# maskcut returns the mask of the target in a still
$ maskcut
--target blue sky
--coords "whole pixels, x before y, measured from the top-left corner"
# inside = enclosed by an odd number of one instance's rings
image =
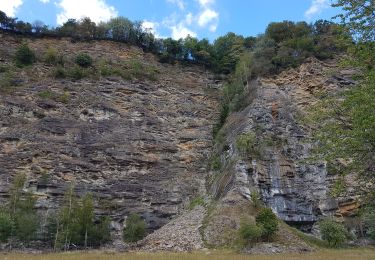
[[[8,16],[17,17],[22,20],[32,22],[36,20],[41,20],[52,27],[61,24],[68,18],[80,18],[86,15],[96,22],[104,21],[116,16],[125,16],[132,20],[144,21],[144,27],[149,28],[159,37],[172,37],[177,39],[189,34],[201,38],[207,38],[212,40],[230,31],[247,36],[254,36],[264,31],[268,23],[286,20],[312,22],[319,19],[325,19],[330,20],[339,10],[330,7],[331,0],[0,0],[0,10],[5,11]]]

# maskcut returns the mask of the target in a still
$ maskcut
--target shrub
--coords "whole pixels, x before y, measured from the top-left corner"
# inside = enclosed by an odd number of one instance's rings
[[[251,200],[255,208],[259,208],[261,205],[262,204],[260,196],[258,192],[256,191],[252,191],[251,194]]]
[[[3,73],[9,71],[9,67],[4,65],[1,65],[0,68],[0,73]]]
[[[47,64],[51,64],[52,65],[57,64],[59,59],[58,55],[57,50],[51,47],[49,47],[46,51],[45,55],[44,56],[44,60]]]
[[[200,196],[195,198],[190,202],[188,209],[189,208],[191,210],[195,208],[195,207],[200,205],[204,205],[204,198]]]
[[[374,240],[375,240],[375,212],[373,211],[369,211],[371,212],[366,213],[365,218],[365,222],[368,227],[367,236]]]
[[[23,43],[17,50],[15,56],[16,65],[19,67],[21,67],[33,64],[35,61],[35,55],[34,51],[30,49],[26,43]]]
[[[101,217],[99,220],[99,224],[97,224],[90,230],[89,243],[90,245],[94,246],[98,246],[102,245],[111,240],[110,227],[110,219],[107,215],[106,217]]]
[[[263,233],[263,231],[262,227],[251,223],[242,222],[240,227],[239,232],[240,238],[247,244],[251,243],[250,244],[258,242],[261,238]]]
[[[255,149],[256,136],[255,133],[251,132],[247,132],[249,133],[239,135],[236,140],[236,144],[239,151],[243,154],[248,155],[252,153],[254,153]]]
[[[11,88],[21,84],[19,82],[15,77],[15,75],[12,71],[8,71],[0,75],[0,90],[5,91],[9,91],[13,89]]]
[[[13,222],[10,216],[10,215],[3,211],[1,211],[0,214],[0,241],[2,242],[6,242],[7,240],[11,235],[13,226]]]
[[[326,240],[331,247],[338,247],[340,246],[346,241],[349,234],[343,225],[336,222],[330,219],[326,219],[319,222],[319,225],[323,240]]]
[[[67,75],[66,70],[61,66],[59,66],[54,70],[53,75],[56,78],[65,78]]]
[[[33,212],[28,213],[30,212],[24,213],[26,212],[20,212],[15,218],[15,224],[16,228],[15,232],[16,236],[19,240],[27,243],[34,239],[39,226],[39,220],[37,215]]]
[[[126,222],[126,226],[123,233],[123,238],[125,242],[136,242],[144,238],[146,234],[146,224],[144,220],[139,216],[136,214],[132,214],[127,218]]]
[[[73,79],[78,80],[84,78],[87,74],[82,68],[78,66],[73,66],[75,67],[71,68],[67,71],[67,75]]]
[[[82,67],[86,68],[91,66],[93,62],[91,56],[85,53],[81,53],[77,55],[75,59],[75,63],[81,67]]]
[[[262,227],[262,237],[263,237],[268,240],[275,234],[278,229],[278,220],[276,216],[272,211],[270,208],[262,208],[256,217],[256,224]]]
[[[217,171],[221,169],[222,165],[220,156],[216,155],[216,156],[212,158],[211,165],[212,169],[216,170]]]

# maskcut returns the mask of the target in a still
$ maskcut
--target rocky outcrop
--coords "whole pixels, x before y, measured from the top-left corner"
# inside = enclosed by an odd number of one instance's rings
[[[10,182],[17,172],[24,172],[27,176],[26,190],[33,191],[38,196],[37,207],[45,213],[53,211],[59,207],[67,186],[74,183],[78,196],[91,191],[96,200],[96,214],[109,214],[113,220],[113,226],[117,231],[121,231],[124,218],[131,212],[142,214],[150,230],[155,230],[167,223],[182,210],[189,200],[205,189],[206,164],[205,159],[209,155],[212,144],[212,127],[217,117],[218,94],[211,74],[204,72],[201,67],[159,64],[153,55],[144,53],[139,49],[118,43],[99,41],[71,43],[68,39],[29,39],[29,46],[37,51],[37,57],[42,57],[44,51],[51,45],[70,60],[78,52],[87,52],[97,61],[102,58],[111,61],[122,62],[132,58],[155,69],[156,79],[138,78],[127,80],[114,76],[90,78],[75,81],[66,79],[56,80],[50,76],[54,68],[39,62],[25,72],[23,85],[0,97],[0,195],[3,202],[8,195]],[[2,64],[11,64],[12,53],[21,40],[10,36],[2,36]]]
[[[212,193],[219,201],[219,208],[223,208],[239,204],[238,200],[251,201],[252,193],[259,194],[263,202],[275,212],[280,219],[305,231],[310,231],[317,220],[324,216],[348,216],[359,208],[358,198],[358,191],[336,198],[331,197],[330,188],[335,184],[335,177],[330,175],[324,161],[318,161],[314,159],[311,153],[313,142],[311,138],[311,129],[302,123],[306,110],[318,101],[316,94],[322,91],[340,91],[353,83],[352,77],[355,71],[337,69],[335,61],[322,62],[312,58],[298,68],[286,71],[272,78],[259,79],[251,94],[255,96],[253,102],[243,110],[230,116],[222,130],[225,140],[225,144],[220,146],[220,157],[222,168],[211,173],[212,184],[210,188]],[[251,151],[244,154],[237,146],[236,140],[241,134],[252,133],[255,137]],[[221,209],[216,217],[221,219],[219,226],[224,224],[224,217],[220,216]],[[358,187],[356,180],[351,180],[349,187]],[[243,212],[237,218],[243,217],[247,213]],[[232,226],[238,228],[238,224]],[[216,229],[212,227],[207,230]]]

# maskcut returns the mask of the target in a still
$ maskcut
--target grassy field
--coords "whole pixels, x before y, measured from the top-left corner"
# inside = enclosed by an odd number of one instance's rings
[[[355,260],[370,259],[375,260],[375,249],[357,249],[353,250],[344,249],[340,250],[322,250],[317,252],[305,254],[291,254],[269,255],[270,256],[262,255],[241,255],[228,252],[216,252],[180,253],[157,253],[153,254],[147,253],[116,253],[92,252],[82,253],[82,252],[50,254],[33,255],[29,254],[12,254],[0,253],[0,259],[5,260],[100,260],[173,260],[177,259],[186,260],[194,259],[199,260],[225,260],[229,259],[238,260],[266,260],[289,259],[326,260],[332,259],[343,260]]]

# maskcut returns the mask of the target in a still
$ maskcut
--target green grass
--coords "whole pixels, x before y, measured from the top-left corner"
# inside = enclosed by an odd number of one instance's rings
[[[310,260],[328,260],[332,259],[349,260],[359,259],[360,260],[375,259],[375,249],[371,248],[359,248],[361,249],[323,250],[315,252],[303,254],[293,253],[289,254],[267,255],[246,255],[236,254],[230,251],[212,251],[204,252],[182,253],[148,253],[142,252],[124,253],[104,252],[100,251],[84,252],[57,253],[55,254],[8,254],[4,253],[0,254],[0,259],[7,260],[100,260],[176,260],[225,260],[229,259],[238,260],[281,260],[286,259],[297,260],[301,259]]]
[[[204,203],[204,198],[202,196],[198,196],[200,197],[197,197],[192,200],[191,201],[188,207],[189,210],[191,210],[195,208],[197,206],[202,205],[203,207]]]
[[[59,102],[67,104],[68,103],[70,99],[70,95],[68,91],[67,93],[66,91],[62,94],[57,93],[49,90],[44,90],[40,92],[39,91],[38,95],[40,98],[45,99],[51,99],[56,101]]]
[[[294,234],[311,246],[319,248],[326,249],[330,248],[330,247],[327,241],[323,240],[320,239],[310,235],[308,235],[293,227],[292,227],[281,221],[280,220],[280,225],[284,226]]]

